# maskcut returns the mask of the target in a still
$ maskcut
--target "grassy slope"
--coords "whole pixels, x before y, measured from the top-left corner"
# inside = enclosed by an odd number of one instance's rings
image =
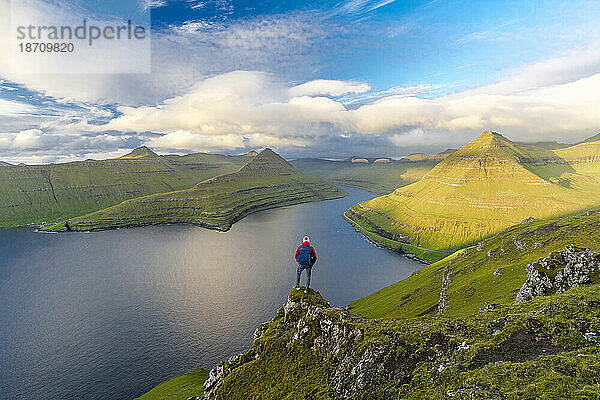
[[[569,158],[562,159],[568,151],[578,154],[583,150],[570,148],[553,151],[534,147],[515,144],[497,134],[487,132],[441,162],[418,182],[398,189],[390,194],[353,206],[346,215],[360,224],[364,230],[375,233],[388,239],[450,253],[517,223],[528,217],[545,218],[573,213],[580,210],[600,205],[600,164],[600,160],[590,159],[586,163],[573,164]]]
[[[413,317],[426,314],[436,313],[441,291],[442,279],[445,272],[450,278],[447,292],[448,306],[443,314],[451,316],[469,315],[477,311],[484,303],[506,305],[514,303],[516,293],[526,278],[525,268],[527,264],[547,256],[550,252],[564,249],[567,245],[572,244],[600,252],[600,211],[591,211],[582,214],[558,219],[534,220],[511,227],[485,240],[479,244],[460,251],[445,259],[424,267],[408,278],[351,303],[353,311],[369,318]]]
[[[396,399],[495,398],[518,399],[595,398],[600,397],[600,379],[596,372],[600,365],[600,348],[584,340],[583,332],[600,330],[600,286],[594,285],[570,290],[562,294],[535,299],[524,304],[460,318],[430,317],[377,320],[348,316],[343,310],[328,308],[317,294],[292,293],[290,297],[293,301],[326,308],[303,314],[296,310],[286,319],[283,307],[260,338],[255,340],[250,351],[241,356],[242,365],[235,367],[211,399],[330,399],[334,397],[350,399]],[[336,386],[354,384],[355,392],[335,395]]]
[[[163,382],[135,400],[184,400],[194,396],[202,397],[204,390],[203,385],[208,376],[208,371],[201,369],[196,369]]]
[[[68,227],[72,230],[91,230],[165,223],[192,223],[215,229],[226,230],[235,222],[252,212],[287,205],[344,197],[345,192],[315,177],[301,173],[268,148],[262,152],[237,172],[216,177],[200,183],[189,189],[135,198],[97,212],[68,220]],[[47,229],[63,230],[67,226],[62,222]]]
[[[0,169],[0,227],[8,227],[72,217],[111,206],[128,199],[149,194],[188,188],[199,182],[214,176],[235,171],[249,160],[249,157],[234,157],[204,154],[194,154],[186,156],[158,156],[144,148],[140,148],[134,157],[130,156],[112,160],[75,162],[59,164],[28,166],[13,166]]]
[[[303,172],[312,175],[317,176],[334,184],[343,185],[363,189],[378,195],[390,193],[395,189],[417,181],[421,178],[437,164],[439,159],[412,161],[406,160],[392,161],[388,163],[353,163],[349,161],[334,161],[310,158],[305,158],[292,161],[292,165]]]

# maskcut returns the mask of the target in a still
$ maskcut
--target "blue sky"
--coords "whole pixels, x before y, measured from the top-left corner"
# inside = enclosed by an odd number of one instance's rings
[[[94,18],[109,19],[114,16],[142,21],[147,11],[152,13],[152,74],[24,74],[0,63],[0,159],[9,161],[48,162],[114,156],[143,143],[164,152],[206,151],[236,153],[268,146],[290,157],[317,156],[342,158],[353,154],[401,156],[415,151],[434,152],[463,144],[486,129],[497,130],[515,140],[559,140],[571,143],[600,131],[594,111],[600,104],[595,85],[600,89],[600,27],[600,4],[596,1],[404,1],[400,0],[274,1],[182,0],[82,1],[28,0],[34,13],[36,1],[63,13],[71,8],[82,10]]]

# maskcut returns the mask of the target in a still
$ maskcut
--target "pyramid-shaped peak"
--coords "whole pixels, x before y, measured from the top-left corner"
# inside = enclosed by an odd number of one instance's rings
[[[287,171],[291,172],[295,170],[289,163],[278,154],[269,148],[266,148],[260,152],[249,162],[240,169],[240,171],[247,171],[270,170],[281,172],[283,171]]]
[[[485,131],[481,133],[481,135],[475,140],[489,141],[493,141],[510,142],[510,140],[505,137],[501,134],[496,132],[490,131]]]
[[[124,159],[133,159],[149,157],[158,157],[158,155],[152,151],[152,150],[145,146],[140,146],[128,154],[119,158]]]
[[[490,131],[484,131],[480,136],[463,146],[462,149],[475,149],[477,148],[481,149],[497,147],[510,147],[514,145],[514,143],[502,135],[496,132]]]
[[[481,133],[480,137],[503,137],[500,133],[492,131],[485,131]]]

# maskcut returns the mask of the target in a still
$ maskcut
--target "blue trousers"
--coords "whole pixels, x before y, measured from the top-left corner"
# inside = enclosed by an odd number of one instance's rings
[[[310,286],[311,276],[311,272],[312,266],[303,266],[299,265],[297,269],[297,281],[296,286],[300,286],[300,282],[301,274],[303,270],[306,270],[306,275],[307,279],[306,288],[307,290]]]

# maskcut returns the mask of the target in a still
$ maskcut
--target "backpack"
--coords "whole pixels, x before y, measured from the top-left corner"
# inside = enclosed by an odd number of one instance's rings
[[[302,266],[310,266],[311,262],[311,246],[301,246],[298,258],[298,263]]]

